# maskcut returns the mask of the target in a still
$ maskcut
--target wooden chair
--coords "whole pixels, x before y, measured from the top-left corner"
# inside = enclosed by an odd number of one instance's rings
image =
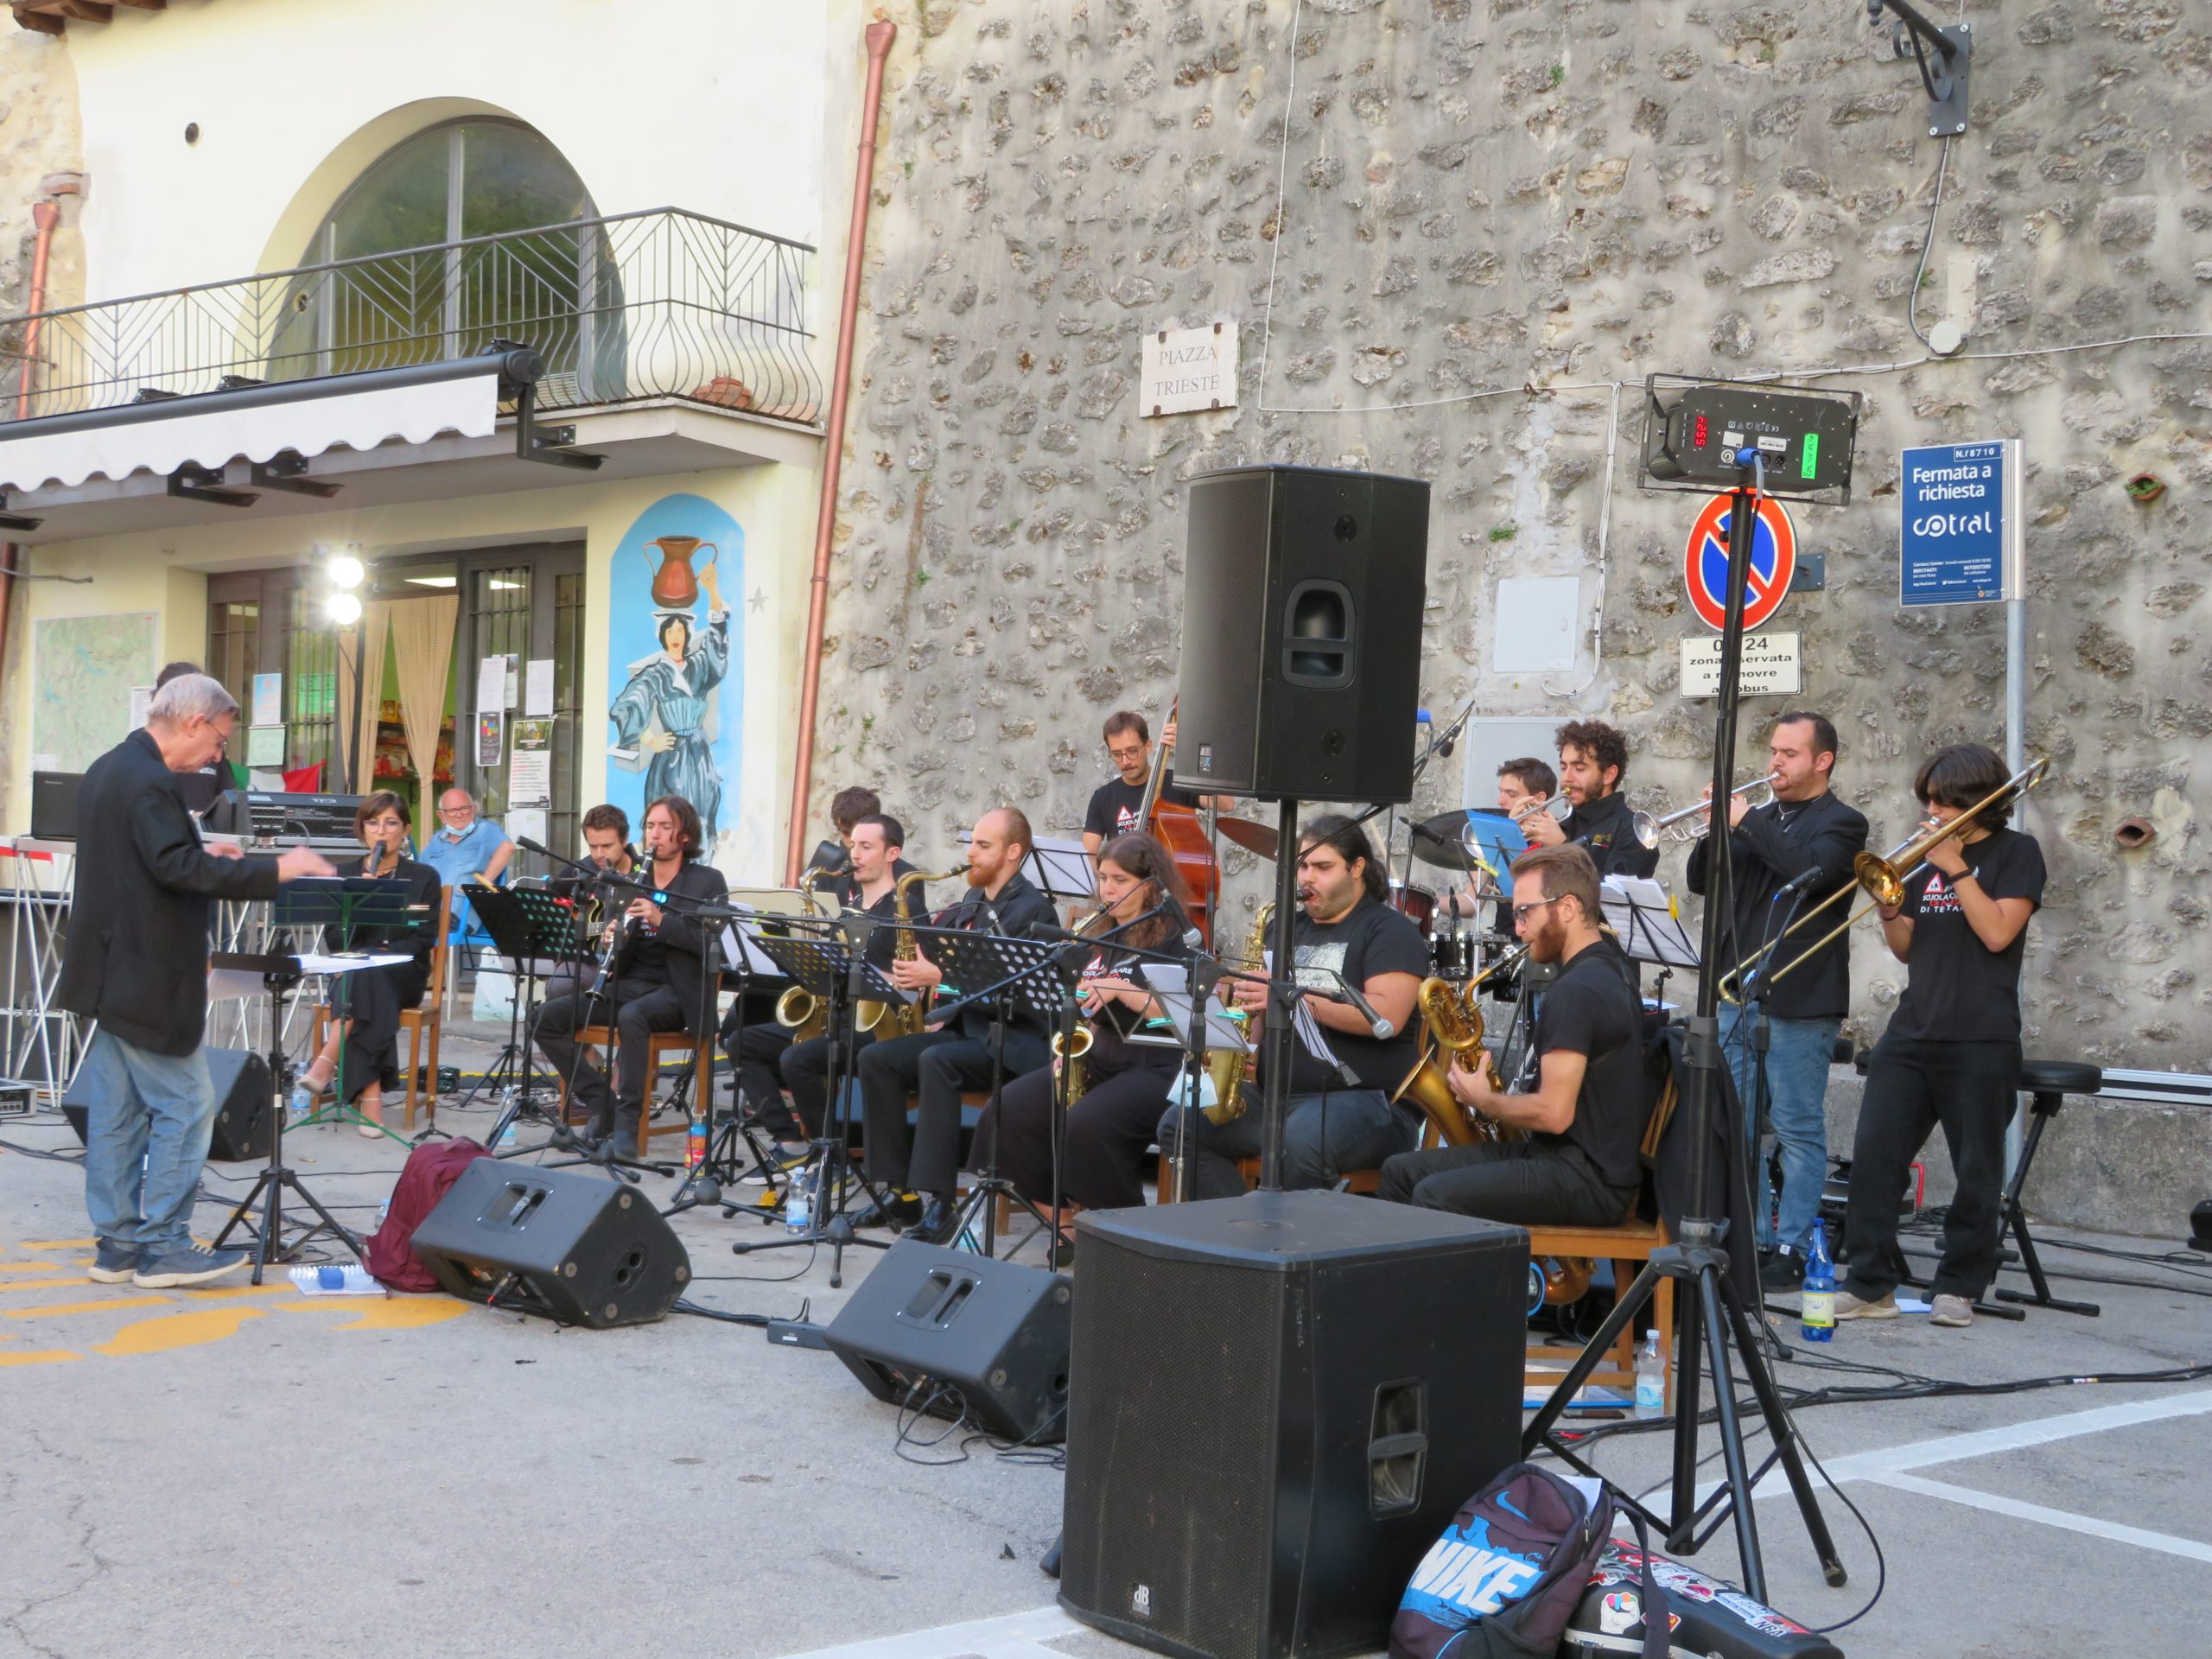
[[[642,1159],[647,1155],[650,1140],[654,1135],[688,1133],[688,1115],[657,1126],[652,1121],[652,1089],[661,1075],[663,1058],[671,1054],[687,1056],[695,1070],[678,1076],[703,1077],[709,1047],[715,1039],[712,1031],[700,1037],[679,1030],[651,1033],[647,1044],[646,1096],[640,1116],[636,1155]],[[608,1025],[594,1025],[577,1028],[573,1039],[581,1049],[613,1050],[618,1042],[616,1030]],[[565,1077],[560,1084],[562,1112],[565,1122],[570,1119],[570,1104]]]
[[[453,888],[442,885],[436,940],[431,953],[429,975],[421,1004],[401,1011],[398,1028],[408,1042],[404,1072],[404,1127],[412,1131],[423,1080],[423,1048],[427,1039],[429,1092],[435,1099],[442,1023],[440,997],[446,979],[450,947],[446,938],[449,931]],[[327,1003],[316,1005],[311,1018],[310,1054],[321,1052],[332,1012]]]

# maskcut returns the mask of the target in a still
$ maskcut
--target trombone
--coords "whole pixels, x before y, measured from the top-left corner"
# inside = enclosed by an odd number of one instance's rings
[[[1690,842],[1702,838],[1709,832],[1710,820],[1679,830],[1673,826],[1707,812],[1715,803],[1702,800],[1658,817],[1640,810],[1631,814],[1631,827],[1638,843],[1648,849],[1657,848],[1663,832],[1670,839]],[[1749,805],[1756,809],[1769,804],[1773,798],[1773,779],[1770,776],[1751,780],[1730,791],[1731,796],[1745,795]]]
[[[1905,899],[1908,883],[1925,867],[1929,850],[1971,828],[1980,814],[2000,803],[2009,803],[2045,781],[2050,761],[2039,757],[1978,802],[1941,825],[1923,824],[1912,836],[1882,855],[1862,850],[1854,859],[1853,884],[1840,887],[1791,924],[1775,943],[1775,949],[1834,906],[1862,889],[1871,899],[1768,976],[1767,984],[1776,983],[1876,909],[1897,907]],[[1740,1002],[1740,976],[1768,952],[1762,950],[1743,959],[1723,978],[1718,989],[1724,1001]]]

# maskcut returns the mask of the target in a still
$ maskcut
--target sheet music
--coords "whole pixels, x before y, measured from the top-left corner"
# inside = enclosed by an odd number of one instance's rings
[[[732,963],[742,961],[749,972],[779,978],[785,976],[784,969],[770,958],[753,944],[750,934],[741,934],[734,924],[725,925],[721,941],[725,961]]]
[[[1294,1007],[1293,1028],[1311,1056],[1332,1068],[1341,1068],[1341,1062],[1330,1047],[1308,1005],[1301,999]],[[1323,992],[1333,990],[1343,982],[1332,969],[1312,968],[1294,970],[1297,983],[1304,989]],[[1267,971],[1272,976],[1274,957],[1271,947],[1262,952]]]
[[[1144,977],[1185,1046],[1191,1039],[1192,1007],[1185,970],[1167,963],[1139,963]],[[1209,1051],[1250,1052],[1250,1045],[1242,1023],[1229,1019],[1224,1012],[1209,1005],[1205,1020],[1206,1046]]]
[[[1605,877],[1601,886],[1601,908],[1605,922],[1614,929],[1624,950],[1632,959],[1694,970],[1699,967],[1699,949],[1675,912],[1674,901],[1662,885],[1653,879],[1616,874]]]

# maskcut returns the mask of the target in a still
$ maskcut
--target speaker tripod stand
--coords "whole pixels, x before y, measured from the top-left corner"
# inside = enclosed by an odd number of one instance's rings
[[[1745,1590],[1757,1601],[1768,1599],[1753,1499],[1757,1480],[1780,1462],[1828,1585],[1840,1586],[1847,1577],[1808,1475],[1794,1424],[1779,1395],[1728,1262],[1714,1211],[1709,1165],[1724,1058],[1719,1035],[1719,986],[1725,924],[1734,910],[1728,836],[1719,832],[1708,840],[1709,874],[1701,941],[1698,996],[1685,1043],[1684,1109],[1692,1154],[1685,1211],[1675,1243],[1656,1252],[1522,1433],[1523,1454],[1547,1446],[1580,1473],[1599,1473],[1553,1433],[1555,1424],[1605,1356],[1642,1312],[1662,1276],[1683,1284],[1669,1513],[1663,1517],[1624,1496],[1622,1505],[1665,1535],[1669,1548],[1692,1554],[1732,1517]],[[1717,807],[1733,790],[1744,620],[1760,492],[1755,464],[1745,467],[1732,499],[1712,798]],[[1703,1504],[1695,1499],[1700,1454],[1700,1358],[1711,1370],[1725,1477]],[[1750,1467],[1729,1357],[1732,1343],[1774,1446],[1756,1472]]]

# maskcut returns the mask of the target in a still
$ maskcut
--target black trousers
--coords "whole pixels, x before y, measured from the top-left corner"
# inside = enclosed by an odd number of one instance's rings
[[[1141,1174],[1178,1071],[1179,1051],[1151,1050],[1101,1037],[1085,1058],[1086,1090],[1067,1114],[1060,1196],[1088,1208],[1109,1209],[1141,1205],[1145,1199]],[[995,1135],[999,1171],[1026,1199],[1048,1206],[1052,1198],[1052,1135],[1055,1081],[1050,1064],[1007,1084],[997,1108],[986,1108],[973,1140],[970,1164],[980,1170],[987,1166]]]
[[[1578,1147],[1522,1141],[1437,1148],[1400,1154],[1383,1164],[1376,1196],[1387,1199],[1509,1224],[1611,1226],[1624,1219],[1637,1196],[1637,1189],[1609,1187],[1597,1167]]]
[[[419,1006],[428,982],[428,965],[411,962],[362,969],[342,976],[334,1009],[351,1023],[341,1046],[336,1084],[350,1103],[372,1082],[385,1092],[403,1086],[397,1049],[400,1014],[404,1009]]]
[[[1322,1094],[1291,1095],[1287,1101],[1281,1179],[1285,1191],[1329,1187],[1346,1173],[1376,1168],[1416,1143],[1420,1129],[1417,1112],[1394,1105],[1379,1089],[1347,1089]],[[1213,1124],[1201,1112],[1192,1114],[1195,1131],[1189,1160],[1189,1192],[1194,1199],[1242,1196],[1247,1190],[1238,1161],[1262,1156],[1264,1117],[1252,1084],[1253,1109],[1225,1124]],[[1155,1122],[1160,1148],[1173,1160],[1179,1148],[1184,1114],[1178,1103],[1170,1102]]]
[[[620,1128],[632,1135],[641,1117],[647,1084],[647,1041],[654,1032],[688,1030],[691,1011],[669,986],[649,984],[619,984],[613,997],[569,996],[550,1001],[540,1010],[537,1045],[561,1077],[570,1080],[572,1096],[592,1110],[592,1132],[600,1137]],[[600,1068],[584,1060],[572,1033],[584,1027],[611,1022],[618,1036],[613,1090]]]
[[[741,1107],[749,1108],[762,1128],[782,1139],[795,1138],[801,1126],[784,1101],[779,1062],[794,1043],[792,1029],[773,1022],[739,1026],[725,1021],[721,1033],[724,1054],[738,1083]]]
[[[2005,1132],[2017,1108],[2021,1048],[2015,1042],[1939,1042],[1883,1037],[1871,1057],[1854,1142],[1846,1224],[1848,1268],[1844,1288],[1869,1301],[1893,1291],[1904,1276],[1904,1262],[1897,1243],[1897,1224],[1912,1161],[1935,1127],[1941,1125],[1952,1160],[1957,1185],[1947,1212],[1942,1258],[1930,1285],[1930,1294],[1954,1294],[1977,1300],[1986,1290],[1998,1272]]]
[[[864,1112],[867,1175],[873,1182],[949,1198],[957,1188],[962,1091],[989,1088],[992,1074],[992,1050],[988,1041],[948,1031],[933,1031],[869,1044],[860,1054],[857,1066]],[[1046,1034],[1028,1027],[1011,1027],[1005,1037],[1005,1068],[1010,1080],[1047,1064],[1051,1056]],[[906,1117],[908,1096],[918,1096],[918,1119],[910,1134]]]

